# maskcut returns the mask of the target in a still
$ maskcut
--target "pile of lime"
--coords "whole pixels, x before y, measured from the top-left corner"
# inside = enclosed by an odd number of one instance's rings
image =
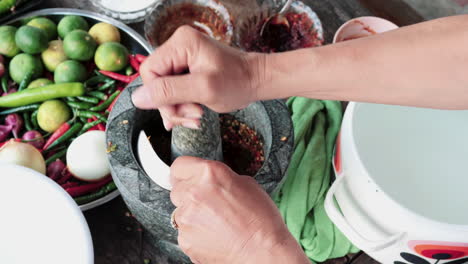
[[[129,50],[120,43],[121,39],[119,29],[110,24],[102,22],[91,25],[84,17],[73,15],[67,15],[58,20],[46,17],[34,17],[23,20],[14,26],[8,25],[0,26],[0,55],[3,59],[2,63],[5,67],[5,71],[0,75],[2,86],[0,94],[24,93],[32,89],[41,89],[42,93],[48,93],[47,87],[66,87],[72,83],[82,83],[87,91],[83,96],[58,98],[47,100],[18,109],[0,108],[0,122],[4,122],[7,114],[14,113],[24,117],[27,126],[22,132],[37,131],[42,135],[45,142],[65,125],[76,126],[86,129],[93,123],[104,122],[98,125],[103,128],[107,119],[109,109],[107,105],[118,97],[119,91],[126,85],[101,74],[98,70],[115,72],[124,75],[131,75],[134,71],[129,64]],[[53,145],[54,149],[43,150],[44,159],[57,159],[50,162],[61,160],[66,164],[65,155],[57,155],[65,151],[72,141],[73,137],[60,144]],[[79,204],[87,203],[99,198],[114,189],[115,185],[103,187],[99,194],[91,193],[81,197],[75,197]],[[71,177],[70,182],[58,183],[73,186],[87,183]],[[38,96],[42,96],[38,91]]]

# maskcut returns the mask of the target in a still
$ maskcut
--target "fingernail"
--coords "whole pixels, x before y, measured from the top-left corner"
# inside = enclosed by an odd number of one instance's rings
[[[187,128],[194,129],[200,129],[200,124],[199,126],[198,122],[192,121],[186,121],[182,123],[182,126]]]
[[[136,89],[132,94],[132,100],[134,105],[139,108],[146,109],[150,109],[154,108],[154,105],[151,99],[151,97],[147,92],[147,88],[146,90],[143,86]]]
[[[169,122],[164,119],[163,120],[163,124],[166,130],[169,131],[173,128],[173,127],[172,123]]]
[[[193,112],[195,113],[188,113],[183,116],[184,118],[191,119],[197,119],[195,120],[201,119],[203,114],[197,113]]]

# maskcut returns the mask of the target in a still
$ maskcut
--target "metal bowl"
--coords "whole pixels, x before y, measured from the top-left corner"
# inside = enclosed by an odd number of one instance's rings
[[[245,50],[245,39],[249,37],[253,34],[258,31],[258,27],[269,17],[277,13],[278,9],[284,4],[282,1],[268,0],[263,2],[260,6],[260,10],[249,16],[238,20],[236,24],[236,29],[234,39],[235,45],[241,49]],[[311,8],[311,7],[300,1],[294,1],[290,8],[288,12],[299,13],[305,13],[312,22],[312,28],[310,28],[310,34],[314,34],[321,45],[324,40],[324,34],[322,25],[321,21],[318,16]]]
[[[60,20],[63,16],[70,15],[77,15],[86,18],[91,25],[99,22],[105,22],[115,26],[121,31],[121,43],[128,48],[131,53],[148,54],[152,51],[151,46],[147,43],[145,39],[134,30],[119,21],[97,13],[75,9],[52,8],[50,9],[45,9],[28,13],[7,23],[10,24],[18,24],[23,19],[35,16],[45,16],[56,21]],[[118,190],[116,190],[101,198],[86,204],[80,205],[80,210],[85,211],[97,207],[115,198],[120,194]]]
[[[145,31],[145,37],[153,47],[157,47],[161,45],[158,40],[159,35],[165,33],[163,37],[164,41],[180,26],[187,24],[204,31],[212,37],[229,45],[232,41],[234,32],[233,25],[233,20],[232,16],[224,5],[219,0],[167,0],[159,2],[151,14],[146,18],[144,27]],[[180,7],[186,4],[190,4],[202,7],[206,9],[199,15],[201,21],[185,20],[184,22],[184,17],[178,17],[177,23],[167,23],[167,16],[175,16],[180,15]],[[208,8],[215,12],[206,12]],[[223,33],[217,34],[218,31]]]

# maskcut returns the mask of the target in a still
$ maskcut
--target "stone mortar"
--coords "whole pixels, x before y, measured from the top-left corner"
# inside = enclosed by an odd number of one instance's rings
[[[163,253],[178,263],[190,263],[189,259],[180,249],[177,245],[177,231],[170,226],[170,215],[175,208],[170,200],[169,191],[162,188],[151,180],[142,169],[136,157],[136,148],[139,132],[149,123],[162,122],[158,111],[137,110],[131,102],[131,92],[141,85],[141,78],[133,83],[122,93],[109,118],[107,128],[107,142],[116,146],[116,150],[109,154],[112,176],[123,198],[129,209],[136,218],[151,234],[153,244],[161,249]],[[238,119],[254,129],[262,136],[264,141],[265,161],[264,165],[255,176],[256,181],[270,194],[277,190],[282,181],[287,169],[293,149],[293,127],[289,112],[284,102],[277,100],[257,102],[240,111],[230,113]]]

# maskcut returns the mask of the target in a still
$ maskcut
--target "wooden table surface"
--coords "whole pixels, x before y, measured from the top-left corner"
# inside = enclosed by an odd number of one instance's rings
[[[88,211],[85,215],[90,227],[93,239],[96,260],[95,264],[134,264],[143,263],[161,264],[172,263],[160,255],[157,248],[153,248],[145,239],[146,233],[139,224],[130,214],[122,199],[119,197],[114,200],[98,208]],[[400,0],[389,0],[385,1],[375,0],[302,0],[311,6],[321,19],[324,26],[326,42],[330,42],[334,33],[343,22],[355,17],[367,15],[377,15],[388,19],[401,26],[412,24],[422,21],[422,17],[416,12]],[[88,0],[45,0],[39,8],[58,7],[66,7],[93,10],[94,8]],[[377,263],[365,254],[359,253],[339,259],[327,261],[328,264],[343,264],[347,263],[366,264],[373,264]],[[130,25],[142,34],[142,23]]]

